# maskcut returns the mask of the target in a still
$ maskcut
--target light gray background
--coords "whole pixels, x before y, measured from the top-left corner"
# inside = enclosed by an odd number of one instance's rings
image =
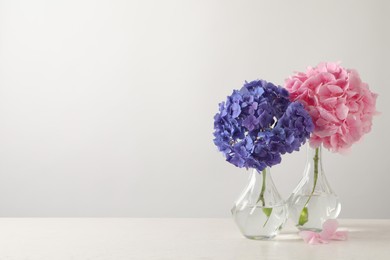
[[[373,130],[346,156],[325,152],[325,170],[330,182],[342,201],[342,217],[365,218],[390,218],[390,208],[388,204],[389,184],[389,112],[390,6],[388,1],[338,1],[181,1],[87,1],[83,0],[53,1],[0,1],[0,216],[119,216],[142,217],[216,217],[229,216],[230,207],[246,183],[249,174],[225,162],[212,143],[213,119],[218,104],[235,88],[240,88],[244,80],[263,78],[281,85],[290,73],[322,61],[342,61],[344,66],[358,69],[362,77],[379,96],[377,109],[383,113],[375,119]],[[286,198],[301,178],[306,156],[304,148],[301,152],[285,156],[282,164],[272,168],[274,179],[282,195]]]

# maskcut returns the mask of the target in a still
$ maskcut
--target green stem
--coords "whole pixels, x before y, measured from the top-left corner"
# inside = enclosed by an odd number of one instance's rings
[[[265,205],[265,201],[264,197],[265,189],[266,173],[266,172],[265,168],[262,172],[262,179],[263,177],[262,185],[259,197],[256,203],[258,203],[260,200],[262,203],[263,208]]]
[[[314,182],[312,191],[302,210],[300,216],[299,221],[299,225],[304,225],[307,221],[308,223],[308,211],[307,206],[315,191],[315,190],[317,183],[319,171],[318,169],[319,157],[319,148],[316,148],[315,152],[315,156],[313,157],[314,165]]]
[[[260,200],[262,203],[262,209],[264,213],[267,217],[267,219],[264,224],[263,227],[266,225],[269,219],[272,212],[272,208],[265,207],[265,201],[264,196],[266,185],[266,170],[265,168],[262,172],[262,185],[259,197],[256,203],[258,203]]]

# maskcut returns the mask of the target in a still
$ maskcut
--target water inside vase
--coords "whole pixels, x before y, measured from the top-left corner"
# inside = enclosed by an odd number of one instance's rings
[[[340,214],[341,208],[337,195],[331,194],[313,194],[309,201],[307,205],[307,214],[308,212],[307,221],[303,226],[299,225],[299,219],[301,215],[302,210],[304,207],[310,196],[306,195],[298,196],[295,201],[292,201],[292,207],[289,207],[289,216],[297,225],[298,229],[303,230],[321,231],[323,223],[328,219],[335,219]]]
[[[239,208],[233,208],[232,210],[236,223],[241,231],[247,238],[254,239],[270,239],[277,235],[282,227],[286,220],[287,211],[287,207],[284,203],[282,204],[265,208],[258,205],[246,206]],[[270,213],[268,215],[264,212]]]

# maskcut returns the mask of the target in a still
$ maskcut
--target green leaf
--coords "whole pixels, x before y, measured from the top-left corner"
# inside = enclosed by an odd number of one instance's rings
[[[272,212],[272,208],[265,208],[265,207],[262,209],[264,213],[267,217],[271,217],[270,216]]]
[[[308,211],[307,207],[304,207],[301,212],[299,220],[299,225],[302,226],[307,222],[308,222]]]
[[[270,218],[271,213],[272,215],[272,210],[274,209],[270,208],[267,208],[263,207],[262,209],[264,213],[267,217],[267,219],[264,224],[263,227],[265,227],[265,226],[269,220]]]

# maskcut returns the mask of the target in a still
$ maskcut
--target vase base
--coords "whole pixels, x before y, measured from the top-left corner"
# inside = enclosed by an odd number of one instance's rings
[[[247,238],[253,240],[271,240],[277,235],[269,236],[251,236],[243,235]]]

